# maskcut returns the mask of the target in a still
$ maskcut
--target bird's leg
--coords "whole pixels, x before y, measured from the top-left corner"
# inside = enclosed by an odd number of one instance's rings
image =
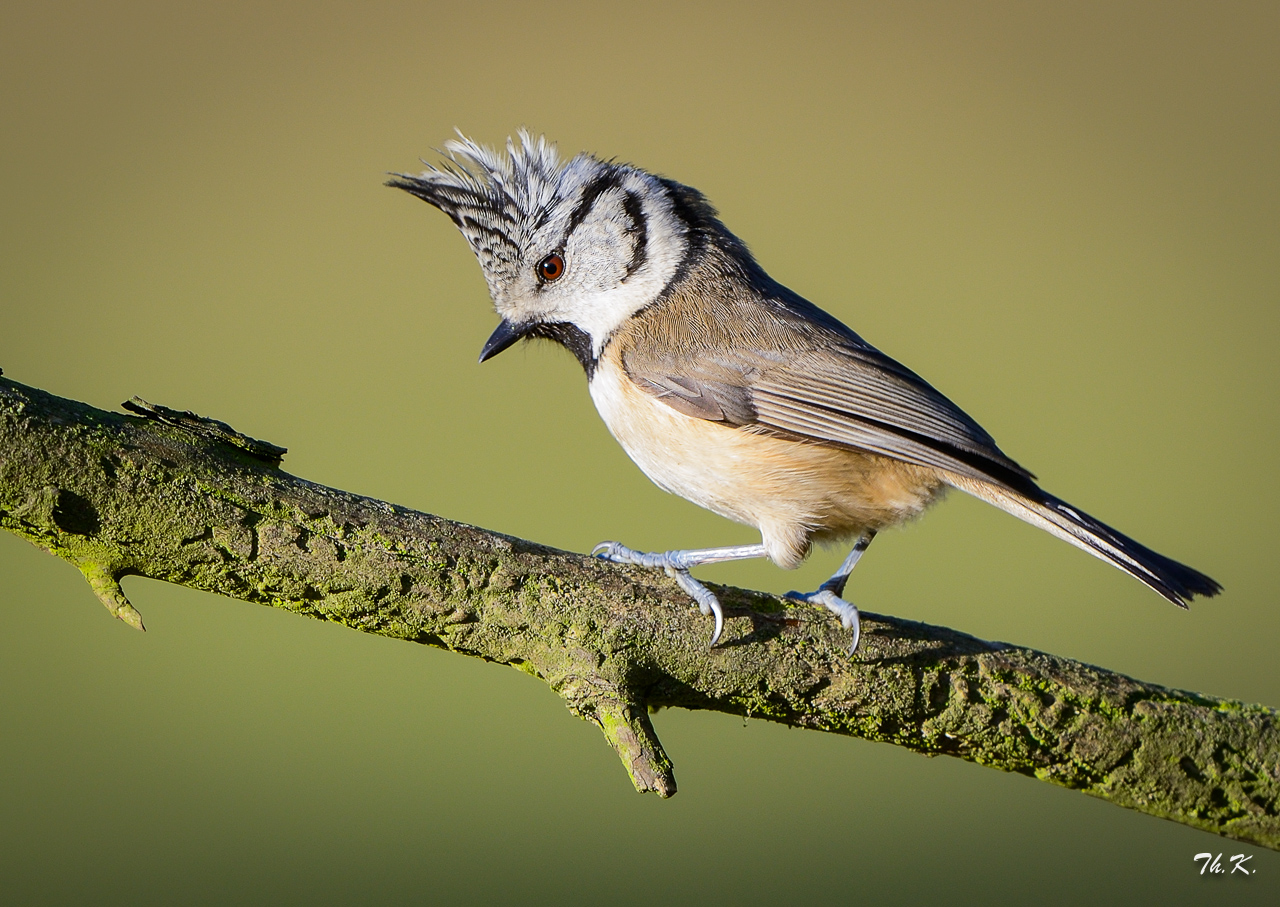
[[[852,643],[849,650],[850,656],[856,651],[860,638],[860,623],[858,610],[856,606],[842,598],[844,588],[853,569],[875,536],[875,532],[869,529],[858,539],[853,548],[834,575],[821,585],[817,591],[809,593],[788,592],[787,598],[823,605],[839,617],[843,626],[852,631]]]
[[[663,568],[693,598],[704,615],[714,615],[714,628],[709,645],[714,646],[720,637],[723,627],[723,611],[717,598],[707,587],[693,577],[689,571],[692,567],[728,561],[765,557],[767,553],[763,544],[655,552],[639,552],[615,542],[601,542],[592,550],[592,554],[617,563]]]
[[[862,555],[872,542],[876,534],[874,530],[868,530],[859,538],[846,558],[833,576],[823,583],[820,589],[832,591],[837,596],[842,595],[849,577]]]

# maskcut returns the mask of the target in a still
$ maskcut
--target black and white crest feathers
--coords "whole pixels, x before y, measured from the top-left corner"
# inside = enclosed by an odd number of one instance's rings
[[[444,152],[449,158],[438,165],[429,164],[421,175],[398,174],[386,184],[404,190],[442,210],[456,224],[476,254],[487,277],[499,275],[518,264],[523,250],[527,248],[537,228],[557,202],[557,190],[565,169],[554,144],[521,129],[517,140],[508,138],[505,155],[463,136],[446,142]]]

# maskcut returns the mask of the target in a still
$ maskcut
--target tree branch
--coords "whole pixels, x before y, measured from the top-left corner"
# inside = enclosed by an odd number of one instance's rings
[[[713,710],[892,743],[926,754],[945,754],[1034,777],[1228,837],[1280,850],[1280,725],[1271,709],[1156,686],[1056,656],[974,638],[948,629],[863,613],[863,644],[853,660],[845,652],[846,636],[823,610],[751,591],[718,586],[727,619],[722,643],[708,650],[705,622],[672,580],[655,571],[613,565],[307,482],[277,468],[284,450],[245,437],[212,420],[131,400],[132,415],[109,413],[0,378],[0,526],[77,565],[110,613],[140,630],[143,622],[118,585],[124,575],[146,576],[518,667],[550,684],[575,713],[599,726],[624,763],[637,789],[670,797],[676,789],[673,771],[650,722],[649,710],[665,706]]]

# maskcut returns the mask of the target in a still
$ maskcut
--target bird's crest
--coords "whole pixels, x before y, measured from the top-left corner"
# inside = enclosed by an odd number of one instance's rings
[[[565,193],[576,192],[584,174],[602,165],[592,156],[583,152],[566,163],[560,159],[555,144],[522,128],[515,137],[507,140],[505,152],[477,143],[459,132],[458,139],[447,141],[441,154],[447,156],[438,164],[429,164],[420,175],[398,174],[387,185],[404,190],[445,212],[464,235],[480,263],[495,301],[501,297],[504,286],[509,284],[534,236],[566,204]]]

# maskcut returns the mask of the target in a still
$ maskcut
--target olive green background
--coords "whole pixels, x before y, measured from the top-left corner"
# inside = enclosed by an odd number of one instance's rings
[[[493,144],[524,124],[561,144],[633,162],[703,189],[774,276],[832,312],[955,399],[1056,494],[1224,582],[1226,594],[1182,613],[1115,569],[961,494],[917,524],[878,539],[849,589],[861,606],[1063,654],[1164,684],[1277,706],[1280,326],[1280,10],[1276,3],[481,4],[5,3],[0,10],[0,364],[9,378],[111,409],[130,396],[201,413],[290,448],[285,468],[316,481],[581,552],[606,537],[644,548],[749,543],[755,535],[653,488],[606,434],[572,357],[549,345],[520,347],[481,367],[474,360],[495,319],[476,262],[445,216],[381,184],[387,170],[417,170],[457,128]],[[140,579],[124,583],[150,628],[144,636],[110,619],[72,567],[3,534],[0,560],[0,899],[16,904],[807,903],[1280,903],[1279,857],[1033,781],[949,759],[717,715],[666,710],[654,719],[675,763],[682,792],[669,803],[635,794],[603,737],[521,672]],[[842,555],[822,550],[798,574],[755,563],[705,569],[707,578],[776,591],[817,586]],[[1194,853],[1253,854],[1254,877],[1199,877]]]

